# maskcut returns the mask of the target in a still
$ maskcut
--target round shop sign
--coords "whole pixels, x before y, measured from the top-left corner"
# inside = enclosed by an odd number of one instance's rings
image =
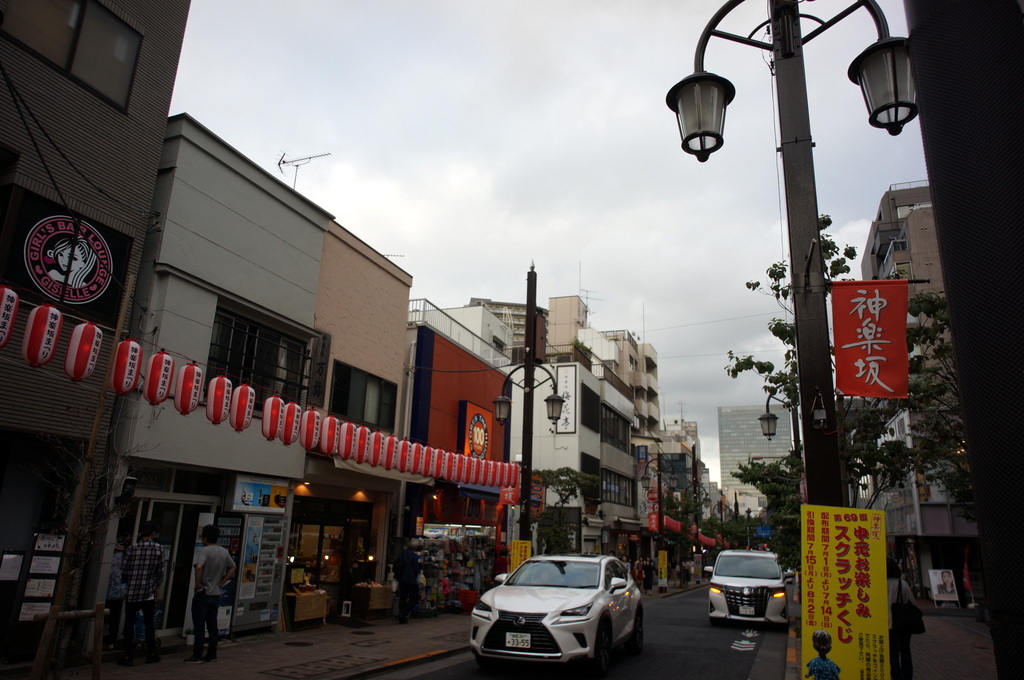
[[[113,272],[113,257],[107,242],[96,228],[83,220],[76,222],[73,218],[65,216],[53,216],[41,220],[28,232],[24,247],[24,259],[26,270],[34,283],[49,297],[70,304],[84,304],[94,301],[104,293],[112,280]]]
[[[469,427],[469,454],[477,458],[486,458],[489,435],[486,421],[482,414],[474,414],[471,419]]]

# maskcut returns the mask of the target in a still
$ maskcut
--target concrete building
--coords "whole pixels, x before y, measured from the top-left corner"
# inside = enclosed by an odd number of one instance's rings
[[[0,35],[0,62],[4,63],[6,91],[0,102],[0,284],[20,297],[18,313],[5,320],[0,406],[5,418],[0,430],[0,510],[5,518],[0,534],[3,549],[23,556],[9,566],[0,603],[0,656],[11,661],[35,653],[42,624],[30,622],[32,612],[46,612],[53,600],[49,587],[26,594],[26,581],[33,565],[59,563],[64,574],[71,559],[83,578],[57,583],[54,591],[80,595],[59,605],[86,609],[105,598],[100,564],[113,545],[104,545],[104,528],[122,483],[109,464],[107,442],[115,401],[103,386],[111,349],[120,338],[119,309],[133,296],[132,282],[139,268],[144,238],[162,219],[149,211],[190,1],[92,0],[58,3],[31,0],[6,0]],[[49,362],[33,368],[19,356],[30,313],[42,304],[52,305],[64,317]],[[103,329],[104,341],[92,376],[73,383],[62,369],[74,326],[89,321]],[[77,550],[66,556],[56,546],[63,545],[74,507],[81,508]],[[82,459],[91,455],[91,472],[82,487]],[[88,491],[84,503],[79,503],[78,488]],[[44,575],[50,586],[55,574]]]
[[[878,506],[886,509],[887,534],[895,556],[906,564],[908,576],[926,592],[930,586],[928,577],[931,570],[953,570],[956,584],[973,583],[973,596],[958,587],[959,603],[965,607],[973,597],[981,599],[984,595],[977,524],[963,518],[961,512],[941,486],[920,477],[885,493]],[[892,185],[882,197],[865,245],[862,273],[864,279],[906,278],[911,280],[909,294],[942,290],[942,276],[930,189],[925,181]],[[912,433],[914,413],[902,412],[890,425],[894,438],[904,440],[909,447],[915,445]]]
[[[355,584],[384,578],[388,534],[404,477],[397,473],[339,458],[305,433],[297,440],[264,411],[267,398],[279,397],[315,422],[327,415],[396,435],[399,391],[405,368],[404,333],[411,277],[331,219],[331,215],[261,169],[184,113],[168,120],[154,203],[162,222],[148,233],[130,327],[147,358],[162,349],[181,367],[191,363],[202,369],[192,406],[206,405],[189,412],[185,382],[176,380],[172,399],[154,400],[137,390],[120,397],[112,450],[127,473],[137,479],[134,496],[124,502],[107,535],[133,536],[142,520],[157,520],[169,561],[157,608],[162,611],[161,635],[181,635],[190,625],[191,562],[198,528],[215,522],[240,567],[227,617],[232,631],[271,627],[295,610],[280,611],[286,583],[305,582],[325,593],[333,614],[352,597]],[[248,428],[217,421],[211,379],[225,375],[238,394],[246,384],[254,390],[254,416]]]
[[[750,508],[756,516],[764,504],[763,498],[752,485],[742,483],[733,476],[741,464],[745,464],[752,458],[782,458],[789,454],[792,447],[792,426],[788,411],[773,401],[769,409],[778,416],[777,434],[771,441],[763,436],[758,419],[764,412],[764,406],[718,406],[719,450],[722,488],[727,495],[727,503],[734,504],[738,500],[741,514]]]

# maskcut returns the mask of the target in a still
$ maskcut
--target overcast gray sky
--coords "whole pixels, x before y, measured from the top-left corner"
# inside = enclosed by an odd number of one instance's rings
[[[697,421],[704,459],[719,480],[717,406],[763,403],[761,384],[754,376],[733,380],[724,373],[728,350],[779,362],[782,349],[765,328],[781,312],[772,300],[744,288],[773,262],[787,259],[773,94],[767,52],[717,39],[707,49],[706,68],[733,81],[738,93],[727,113],[724,148],[702,165],[684,152],[664,94],[675,82],[692,73],[696,41],[720,3],[694,0],[193,0],[170,113],[187,113],[259,165],[336,216],[336,220],[414,276],[412,295],[443,307],[463,306],[473,297],[524,301],[526,271],[535,262],[540,304],[550,297],[579,294],[590,302],[592,326],[602,330],[631,329],[658,350],[662,411]],[[859,89],[847,79],[848,64],[875,39],[874,24],[862,9],[805,47],[820,212],[832,215],[836,240],[862,247],[882,194],[892,184],[926,179],[919,125],[914,120],[898,138],[870,127]],[[765,19],[765,1],[749,0],[720,26],[746,36]],[[901,0],[879,0],[894,35],[907,35]],[[850,3],[843,1],[804,2],[803,11],[827,20]],[[327,153],[324,157],[280,175],[277,161]]]

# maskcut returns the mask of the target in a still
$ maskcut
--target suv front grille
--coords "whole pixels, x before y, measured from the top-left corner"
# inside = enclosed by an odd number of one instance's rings
[[[770,598],[770,590],[766,587],[749,586],[747,587],[727,587],[723,589],[730,615],[740,615],[740,606],[753,607],[755,617],[764,617],[767,610],[767,605]]]
[[[498,621],[491,626],[483,643],[483,647],[489,651],[502,651],[522,653],[545,654],[560,654],[560,650],[556,642],[542,622],[547,613],[526,613],[499,611]],[[505,632],[529,633],[531,637],[529,649],[505,647]],[[514,622],[520,618],[524,620],[524,624],[518,625]]]

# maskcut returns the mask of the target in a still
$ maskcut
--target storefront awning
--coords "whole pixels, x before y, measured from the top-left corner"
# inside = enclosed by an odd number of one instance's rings
[[[352,460],[344,460],[333,456],[332,460],[336,469],[390,479],[429,485],[433,485],[435,481],[432,477],[405,472],[401,472],[395,469],[387,470],[386,469],[358,463]]]
[[[499,502],[499,494],[495,488],[481,485],[469,484],[458,484],[458,491],[461,496],[477,500],[482,500],[492,502]]]

